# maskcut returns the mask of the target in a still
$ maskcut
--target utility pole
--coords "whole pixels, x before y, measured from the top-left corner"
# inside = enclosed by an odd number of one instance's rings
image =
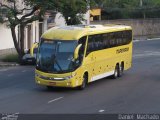
[[[87,23],[89,26],[90,24],[90,0],[86,0],[87,4],[87,20],[88,18]]]
[[[140,7],[144,6],[143,5],[143,0],[140,0]]]
[[[143,10],[143,17],[145,20],[146,16],[145,11],[143,8],[143,0],[140,0],[140,6]]]

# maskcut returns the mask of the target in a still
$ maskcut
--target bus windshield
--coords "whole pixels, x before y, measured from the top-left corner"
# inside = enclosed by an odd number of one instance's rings
[[[42,39],[40,44],[39,51],[37,55],[37,64],[36,68],[44,72],[55,73],[60,73],[69,72],[73,71],[75,67],[74,64],[73,59],[74,51],[78,43],[76,40],[66,40],[68,41],[62,40],[48,40]]]

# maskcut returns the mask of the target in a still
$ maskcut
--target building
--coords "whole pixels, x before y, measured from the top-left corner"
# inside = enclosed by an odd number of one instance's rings
[[[101,21],[101,9],[99,8],[93,8],[95,9],[91,9],[90,12],[90,21],[98,20]]]

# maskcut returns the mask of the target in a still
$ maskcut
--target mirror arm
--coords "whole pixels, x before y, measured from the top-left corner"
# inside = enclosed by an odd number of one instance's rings
[[[33,58],[33,53],[35,52],[33,52],[36,47],[38,47],[38,43],[37,43],[33,44],[33,45],[30,49],[30,54]]]
[[[74,55],[74,59],[75,61],[78,57],[79,49],[81,48],[82,44],[80,44],[80,46],[79,44],[75,50]]]

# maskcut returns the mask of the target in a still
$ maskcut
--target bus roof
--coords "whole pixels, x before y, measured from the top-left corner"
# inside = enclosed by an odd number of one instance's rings
[[[45,32],[42,36],[42,38],[52,40],[77,40],[84,36],[89,35],[104,33],[106,33],[118,31],[130,30],[133,29],[129,26],[121,25],[105,24],[107,25],[91,25],[87,26],[83,25],[73,26],[55,27],[52,28]]]

